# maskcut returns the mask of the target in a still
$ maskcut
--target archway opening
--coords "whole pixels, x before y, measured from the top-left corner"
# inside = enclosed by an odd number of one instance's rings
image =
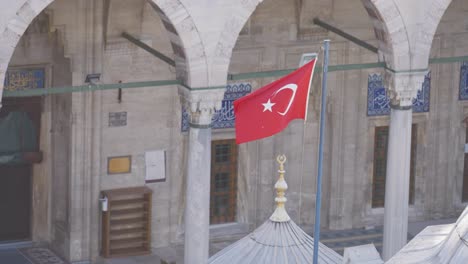
[[[0,232],[0,241],[25,240],[48,245],[68,261],[79,261],[95,259],[99,255],[100,245],[100,212],[98,206],[99,193],[104,190],[146,185],[155,192],[156,198],[163,200],[169,196],[168,192],[180,192],[181,185],[167,183],[165,175],[157,175],[165,180],[153,182],[147,178],[145,155],[153,150],[163,152],[163,164],[168,175],[183,175],[178,153],[183,152],[183,136],[180,132],[181,107],[177,87],[173,86],[159,88],[147,87],[138,89],[54,94],[46,94],[36,97],[18,97],[14,91],[83,85],[88,77],[101,77],[91,82],[108,83],[185,79],[185,52],[175,29],[163,12],[149,1],[136,1],[129,7],[127,1],[118,0],[106,1],[109,5],[95,4],[91,1],[56,0],[39,14],[19,40],[9,62],[2,108],[0,114],[1,121],[17,112],[25,114],[32,129],[21,126],[20,131],[32,132],[36,143],[30,152],[42,153],[42,160],[21,160],[18,164],[8,163],[0,166],[0,175],[11,174],[11,182],[2,182],[12,191],[3,194],[12,196],[0,202],[0,208],[24,210],[5,220],[5,231],[19,228],[21,233],[13,236]],[[180,205],[178,200],[154,204],[153,221],[159,223],[147,235],[153,246],[166,246],[174,235],[168,231],[177,229],[178,212],[169,209]],[[108,171],[108,159],[117,156],[131,156],[131,171],[114,175]],[[125,32],[148,46],[159,51],[174,60],[175,66],[153,56],[121,35]],[[21,179],[21,173],[28,175],[18,188],[14,187],[12,181]],[[17,152],[24,153],[26,149],[20,144]],[[1,139],[7,138],[1,129]],[[21,172],[21,166],[29,169]],[[11,171],[16,165],[17,171]]]
[[[385,180],[379,179],[380,188],[373,188],[377,182],[371,169],[373,164],[373,153],[375,129],[389,123],[389,116],[370,117],[367,112],[369,76],[374,73],[383,75],[384,67],[364,68],[365,64],[384,61],[384,54],[391,54],[387,50],[376,53],[362,47],[315,24],[313,19],[317,18],[373,46],[382,48],[382,41],[389,41],[379,15],[370,3],[359,1],[263,1],[254,12],[242,30],[233,51],[229,72],[235,75],[239,73],[283,70],[297,68],[302,54],[314,52],[318,53],[320,66],[322,58],[321,49],[324,39],[331,38],[331,50],[330,65],[363,65],[362,68],[332,71],[329,75],[326,136],[322,214],[322,228],[326,230],[363,228],[365,226],[383,226],[383,209],[372,207],[373,192],[379,192],[379,196],[384,196]],[[239,168],[237,186],[238,203],[242,205],[237,211],[237,219],[241,222],[258,225],[268,218],[272,211],[271,199],[274,195],[271,187],[276,180],[270,161],[272,155],[278,151],[288,156],[288,213],[295,222],[310,230],[314,224],[315,190],[320,102],[321,73],[316,71],[313,82],[307,122],[293,121],[286,130],[271,138],[239,146]],[[250,85],[254,91],[279,77],[263,77],[259,74],[242,81],[244,86]],[[380,169],[385,173],[385,164],[379,164]],[[243,192],[247,185],[253,191]],[[377,239],[382,240],[382,233]],[[250,172],[254,167],[255,173]]]

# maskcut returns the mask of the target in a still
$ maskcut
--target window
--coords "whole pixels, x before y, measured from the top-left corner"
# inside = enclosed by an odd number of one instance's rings
[[[373,175],[372,198],[372,208],[384,207],[385,191],[386,168],[388,147],[389,130],[388,126],[375,127],[374,154],[374,166]],[[414,204],[415,176],[416,149],[417,143],[417,125],[413,123],[412,128],[411,151],[410,171],[409,204]]]
[[[220,140],[212,142],[211,171],[210,219],[210,224],[217,224],[234,222],[236,217],[237,201],[237,146],[234,140]]]
[[[467,126],[465,131],[466,135],[465,143],[464,160],[463,183],[462,196],[462,202],[468,202],[468,126]]]

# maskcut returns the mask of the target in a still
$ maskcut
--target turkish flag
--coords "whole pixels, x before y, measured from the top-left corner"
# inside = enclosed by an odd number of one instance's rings
[[[236,143],[239,144],[271,136],[283,130],[293,119],[306,119],[309,94],[313,72],[316,62],[316,58],[290,74],[259,89],[254,92],[235,101],[234,103],[236,138]]]

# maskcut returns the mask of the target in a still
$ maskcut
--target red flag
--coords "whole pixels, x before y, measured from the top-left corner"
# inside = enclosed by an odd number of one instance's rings
[[[236,143],[239,144],[271,136],[283,130],[294,119],[306,119],[309,95],[309,91],[316,59],[313,60],[290,74],[261,88],[252,93],[237,100],[234,103],[236,138]]]

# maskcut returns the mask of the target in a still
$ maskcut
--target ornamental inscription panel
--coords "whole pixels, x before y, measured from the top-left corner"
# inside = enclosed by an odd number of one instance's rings
[[[459,100],[468,100],[468,62],[463,62],[460,69],[460,76],[459,95]]]
[[[383,79],[381,74],[370,74],[368,77],[368,83],[367,116],[375,116],[390,115],[390,99],[387,94],[387,90],[385,88],[383,83]],[[417,97],[413,101],[413,112],[418,113],[429,112],[430,104],[431,73],[430,75],[430,71],[425,77],[424,81],[422,85],[422,89],[418,90]]]
[[[215,129],[229,128],[233,128],[235,124],[235,119],[233,102],[238,99],[250,93],[252,89],[251,83],[236,83],[234,84],[228,84],[225,92],[221,110],[218,111],[217,110],[212,119],[212,128]],[[182,109],[182,122],[181,129],[183,133],[189,130],[189,114],[184,107]]]
[[[109,115],[109,127],[119,127],[126,126],[127,124],[127,112],[110,112]]]
[[[4,83],[5,91],[15,91],[32,89],[45,88],[45,70],[42,68],[34,68],[32,69],[9,69],[6,73],[5,79]]]

